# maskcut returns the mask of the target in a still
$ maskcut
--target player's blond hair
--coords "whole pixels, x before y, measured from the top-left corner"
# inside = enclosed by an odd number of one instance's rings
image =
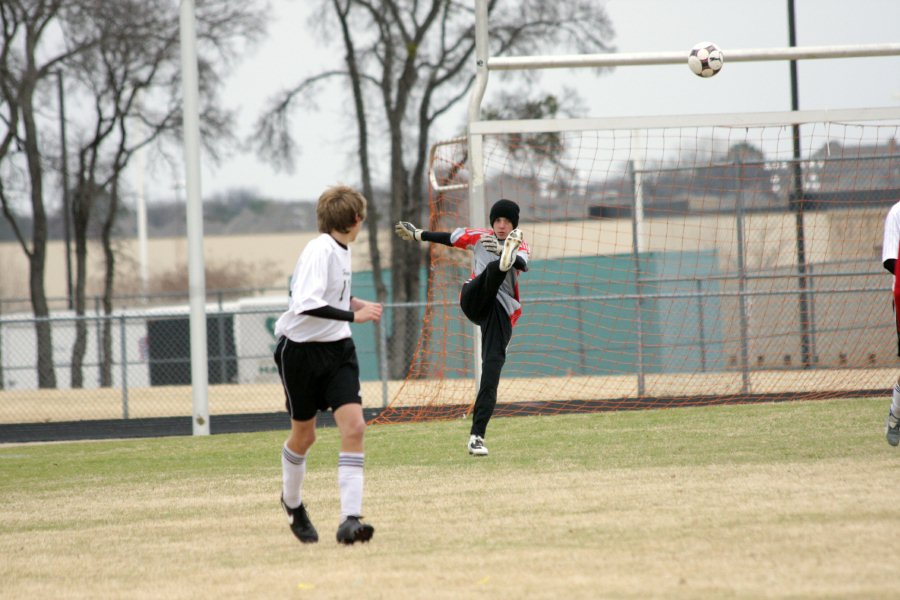
[[[334,186],[325,190],[319,197],[316,210],[319,233],[329,233],[336,230],[342,233],[347,233],[356,224],[357,219],[361,220],[365,219],[367,202],[364,196],[349,186]]]

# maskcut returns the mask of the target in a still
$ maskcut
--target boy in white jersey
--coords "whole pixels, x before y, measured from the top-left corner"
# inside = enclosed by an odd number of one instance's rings
[[[362,409],[358,363],[349,324],[379,321],[383,310],[380,304],[365,301],[351,296],[351,257],[350,244],[356,240],[366,214],[366,199],[350,187],[337,186],[324,190],[317,203],[318,237],[308,243],[299,257],[292,276],[288,310],[276,321],[275,334],[278,339],[274,357],[286,396],[286,406],[291,418],[291,432],[282,449],[283,484],[281,502],[293,533],[303,543],[318,542],[318,535],[302,502],[302,490],[306,469],[306,455],[316,438],[316,412],[331,409],[341,437],[338,471],[341,509],[341,519],[336,536],[339,543],[367,542],[374,533],[374,527],[360,521],[362,508],[365,422]]]
[[[475,228],[458,228],[449,233],[424,231],[407,222],[398,222],[395,226],[396,234],[405,240],[430,242],[473,251],[474,265],[472,275],[463,285],[460,296],[460,305],[467,318],[480,327],[482,338],[482,375],[474,406],[472,424],[467,448],[471,456],[486,456],[488,451],[484,444],[486,428],[495,408],[501,371],[506,359],[506,350],[512,335],[512,329],[521,314],[518,289],[518,274],[527,270],[529,250],[518,227],[520,207],[509,199],[499,199],[490,210],[491,229]]]
[[[893,282],[893,304],[895,316],[895,325],[898,335],[898,356],[900,356],[900,311],[900,285],[897,278],[896,265],[900,248],[900,202],[897,202],[889,211],[885,221],[884,230],[882,258],[884,268],[894,275]],[[889,444],[893,446],[900,444],[900,376],[892,388],[892,400],[885,426],[885,435]]]

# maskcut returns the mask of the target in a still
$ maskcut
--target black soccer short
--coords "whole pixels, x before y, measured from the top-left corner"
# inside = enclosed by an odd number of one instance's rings
[[[286,409],[293,420],[308,420],[314,418],[319,411],[335,410],[341,406],[352,403],[362,404],[359,377],[359,367],[354,343],[351,338],[330,342],[308,342],[298,343],[282,337],[277,344],[274,355],[286,397]]]

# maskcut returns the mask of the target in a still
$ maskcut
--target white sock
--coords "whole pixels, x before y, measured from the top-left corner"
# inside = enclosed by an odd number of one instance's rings
[[[291,451],[285,443],[282,452],[281,462],[282,464],[283,488],[282,493],[285,504],[290,508],[296,508],[302,503],[302,486],[306,471],[306,460],[305,455],[299,455]]]
[[[893,387],[892,394],[892,401],[890,409],[891,415],[897,418],[900,418],[900,383],[896,383]]]
[[[340,490],[341,508],[341,523],[349,516],[361,516],[364,478],[364,453],[339,452],[338,477]]]

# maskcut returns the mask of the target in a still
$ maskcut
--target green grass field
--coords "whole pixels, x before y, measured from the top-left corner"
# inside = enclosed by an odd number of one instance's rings
[[[900,522],[900,449],[887,446],[881,430],[888,399],[878,398],[559,416],[493,419],[487,437],[490,457],[475,460],[465,453],[468,421],[370,427],[367,434],[365,516],[377,528],[372,543],[345,548],[333,541],[338,518],[337,430],[321,429],[309,459],[304,496],[322,541],[305,547],[295,541],[279,508],[281,447],[285,432],[0,447],[0,597],[5,598],[659,598],[895,598],[900,592],[894,549]]]

